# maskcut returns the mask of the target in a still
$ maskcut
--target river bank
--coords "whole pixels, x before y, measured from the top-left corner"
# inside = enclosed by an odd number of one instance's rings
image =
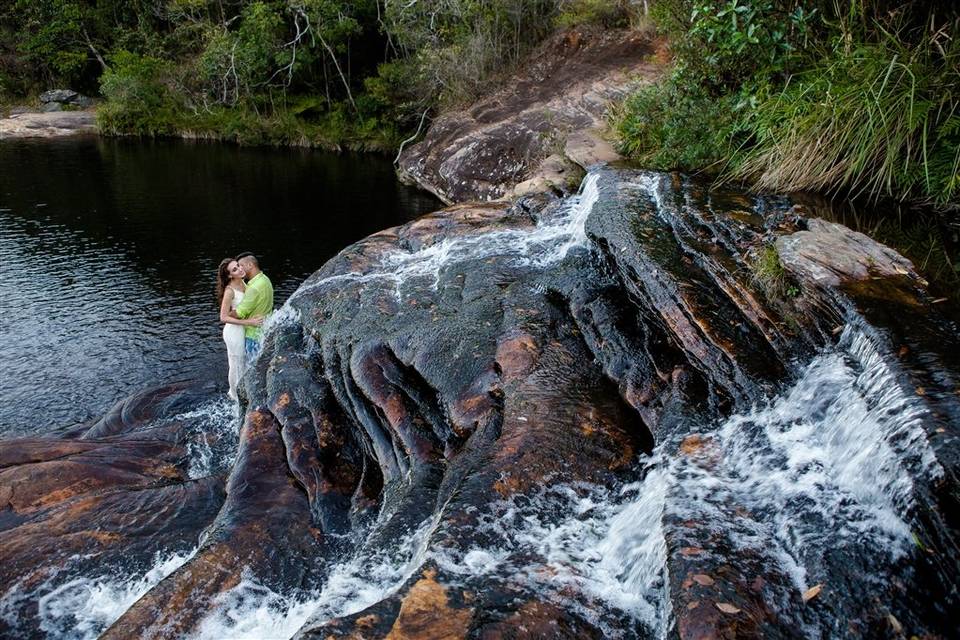
[[[0,140],[9,140],[35,138],[53,138],[69,136],[98,134],[94,110],[47,112],[32,112],[18,107],[13,113],[0,119]]]

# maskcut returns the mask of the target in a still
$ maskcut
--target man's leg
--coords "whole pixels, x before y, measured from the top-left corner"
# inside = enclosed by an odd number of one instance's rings
[[[259,352],[260,348],[260,341],[249,338],[245,338],[245,351],[248,361],[256,357]]]

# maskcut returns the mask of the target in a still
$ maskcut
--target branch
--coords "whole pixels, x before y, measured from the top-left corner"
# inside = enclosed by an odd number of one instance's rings
[[[337,60],[335,53],[323,37],[321,32],[317,30],[317,36],[324,47],[328,52],[331,57],[346,90],[348,98],[355,112],[359,113],[347,80]]]
[[[103,70],[105,71],[109,70],[109,67],[105,60],[98,51],[93,44],[91,39],[85,27],[82,30],[83,35],[87,46],[93,54],[100,64]]]
[[[412,141],[416,139],[419,135],[426,116],[428,112],[430,107],[428,106],[424,111],[421,116],[419,124],[417,130],[414,135],[404,140],[401,144],[399,148],[398,153],[393,163],[395,165],[399,164],[398,163],[404,147],[407,143]]]

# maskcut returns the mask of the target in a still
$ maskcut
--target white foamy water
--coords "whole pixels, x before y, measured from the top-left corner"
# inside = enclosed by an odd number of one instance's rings
[[[156,554],[153,564],[146,572],[132,575],[123,569],[118,569],[98,578],[80,576],[56,585],[56,575],[46,581],[28,597],[37,601],[41,629],[48,637],[69,640],[89,640],[95,638],[114,622],[141,597],[162,580],[190,559],[197,552],[195,548],[190,551],[181,553]],[[5,593],[4,600],[13,595]]]
[[[584,180],[578,194],[565,201],[554,215],[539,222],[535,228],[508,229],[447,238],[412,252],[397,250],[387,255],[374,271],[364,274],[350,273],[328,277],[302,287],[289,299],[287,304],[301,295],[336,284],[380,280],[392,281],[396,288],[396,296],[400,297],[403,283],[416,280],[426,280],[438,287],[441,272],[450,265],[496,257],[508,258],[521,265],[543,268],[564,259],[570,251],[586,243],[585,224],[599,196],[597,174],[589,174]]]
[[[705,436],[709,439],[703,449],[708,462],[697,464],[685,456],[675,456],[668,465],[674,486],[668,497],[667,511],[684,519],[709,520],[726,531],[735,547],[755,557],[765,557],[791,578],[799,592],[825,577],[822,564],[826,553],[847,549],[851,555],[889,566],[912,547],[912,534],[907,519],[911,508],[914,477],[932,478],[941,472],[928,445],[921,421],[926,411],[914,395],[900,386],[866,330],[849,324],[841,336],[838,350],[817,357],[788,391],[768,405],[728,419],[718,430]]]
[[[644,480],[613,488],[584,483],[556,484],[533,494],[493,503],[480,518],[479,532],[496,543],[490,546],[431,550],[429,554],[445,572],[463,579],[517,583],[530,594],[582,615],[611,638],[630,637],[629,630],[639,623],[657,638],[665,633],[670,607],[667,597],[666,546],[661,523],[668,480],[655,457],[640,462],[648,468]]]
[[[329,567],[327,577],[322,587],[314,592],[278,593],[264,586],[253,576],[245,575],[241,583],[218,598],[213,612],[204,620],[195,636],[196,640],[254,640],[291,638],[307,621],[317,624],[327,620],[353,614],[389,596],[402,586],[424,562],[427,544],[436,527],[436,519],[431,518],[387,548],[372,551],[362,550]]]
[[[186,426],[185,433],[187,438],[188,476],[193,480],[226,471],[232,466],[238,446],[240,423],[239,405],[224,395],[209,401],[190,411],[174,416],[169,420],[183,422]]]

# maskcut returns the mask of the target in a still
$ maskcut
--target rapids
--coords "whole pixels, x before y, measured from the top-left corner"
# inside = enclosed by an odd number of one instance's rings
[[[460,205],[369,237],[341,252],[304,283],[269,324],[264,352],[246,375],[243,412],[185,384],[146,392],[60,440],[29,439],[4,443],[0,488],[9,503],[1,519],[0,630],[15,636],[60,638],[188,637],[193,638],[434,637],[869,637],[952,633],[948,612],[957,607],[956,501],[958,374],[956,326],[932,303],[921,278],[898,262],[863,236],[846,230],[824,238],[787,199],[707,190],[679,176],[597,167],[573,198],[528,197],[515,204]],[[764,247],[791,235],[816,249],[841,285],[806,280],[802,253],[782,255],[797,295],[779,295],[752,277],[751,260]],[[860,251],[871,277],[858,281],[838,259]]]

